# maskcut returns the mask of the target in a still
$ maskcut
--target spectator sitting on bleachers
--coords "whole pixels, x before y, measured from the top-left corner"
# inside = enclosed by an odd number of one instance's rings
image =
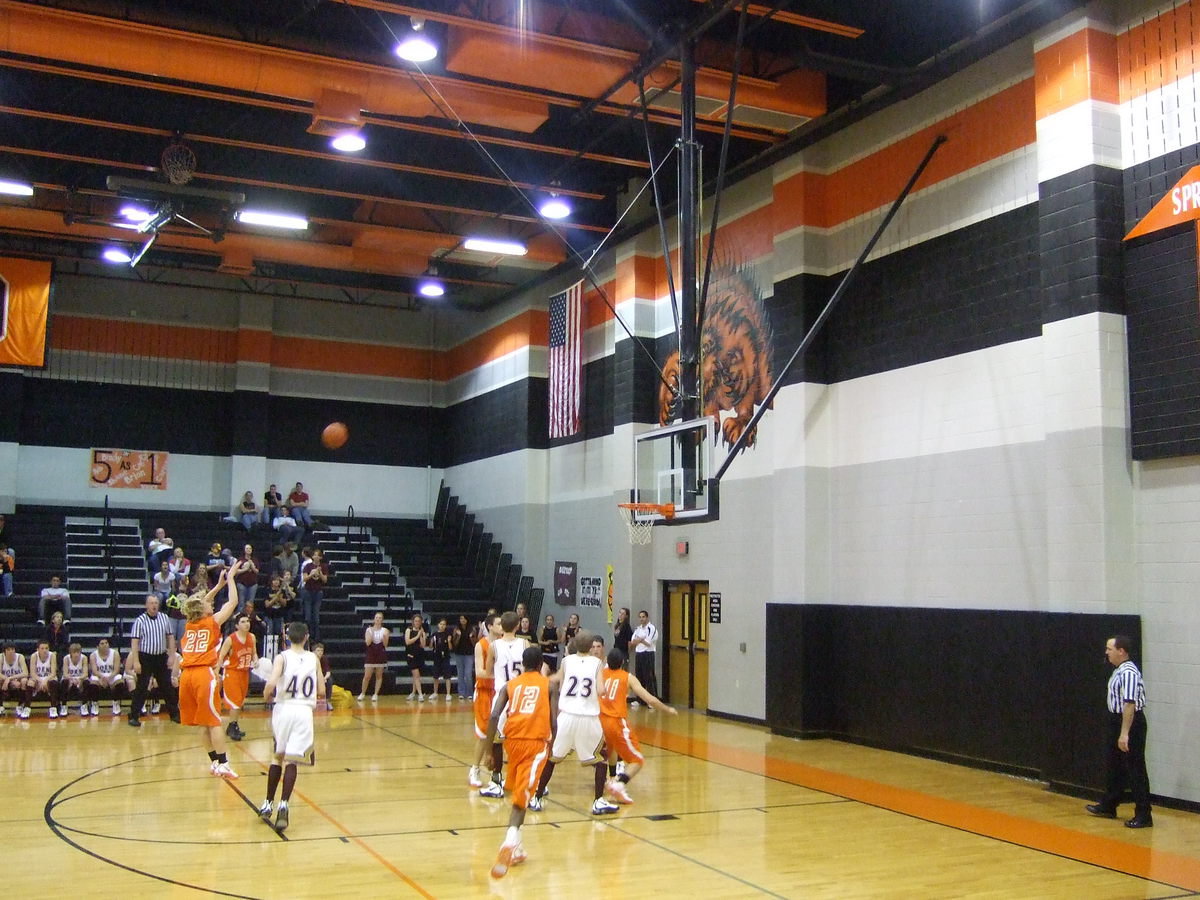
[[[7,545],[13,543],[13,531],[4,514],[0,514],[0,543]]]
[[[152,581],[152,590],[159,595],[161,601],[164,603],[173,590],[175,585],[175,578],[170,574],[169,562],[165,560],[161,563],[160,570],[154,574]]]
[[[65,625],[65,618],[61,611],[55,611],[51,617],[49,626],[46,627],[43,638],[48,644],[50,649],[60,662],[69,649],[70,641],[69,632]]]
[[[71,601],[69,592],[62,584],[61,576],[55,575],[50,578],[50,586],[41,590],[38,605],[38,623],[44,625],[47,620],[47,611],[49,604],[55,603],[62,612],[65,621],[69,623],[71,616]]]
[[[0,715],[5,715],[7,711],[5,705],[8,700],[15,701],[17,718],[24,718],[24,694],[28,673],[28,669],[24,657],[16,652],[15,644],[6,641],[0,654]]]
[[[291,514],[288,506],[281,506],[272,524],[273,529],[279,533],[280,539],[286,543],[295,543],[299,541],[303,531]]]
[[[298,524],[308,529],[313,529],[313,520],[309,508],[309,494],[304,491],[302,482],[297,482],[295,486],[290,493],[287,502],[291,506],[292,516]]]
[[[242,564],[244,568],[235,576],[235,581],[240,603],[243,608],[247,603],[251,603],[255,600],[259,579],[259,570],[254,555],[254,549],[252,544],[246,543],[243,548]]]
[[[259,511],[254,501],[252,491],[246,491],[233,515],[223,517],[222,521],[232,524],[240,524],[248,534],[259,519]]]
[[[172,577],[177,583],[181,578],[190,577],[192,564],[190,560],[186,558],[182,547],[175,547],[169,561],[169,571]]]
[[[88,716],[89,710],[87,693],[88,687],[88,659],[82,655],[82,645],[78,641],[70,643],[67,655],[61,660],[61,678],[59,686],[59,716],[66,717],[68,713],[68,703],[78,703],[80,716]]]
[[[296,545],[292,542],[288,542],[283,545],[282,552],[278,558],[280,574],[290,573],[293,583],[299,574],[300,564],[300,559],[295,550]]]
[[[262,515],[262,522],[271,528],[274,519],[283,501],[282,495],[278,490],[276,484],[271,484],[264,494],[264,505]]]
[[[148,543],[148,563],[150,571],[156,571],[162,561],[171,557],[174,549],[174,540],[166,536],[165,528],[157,528],[154,536]]]
[[[15,555],[7,545],[0,543],[0,586],[2,586],[4,596],[7,600],[13,596],[13,573],[15,569]]]
[[[98,700],[112,700],[112,715],[120,715],[120,699],[123,693],[127,693],[127,687],[122,671],[121,659],[119,653],[111,647],[108,638],[102,637],[98,642],[98,647],[90,656],[90,711],[93,716],[98,715]]]

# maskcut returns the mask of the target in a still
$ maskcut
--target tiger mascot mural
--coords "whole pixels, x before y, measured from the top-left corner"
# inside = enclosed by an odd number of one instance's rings
[[[723,262],[713,268],[700,336],[701,371],[700,397],[701,415],[714,417],[721,426],[722,439],[727,446],[734,444],[745,430],[757,406],[765,400],[773,381],[771,357],[773,343],[771,329],[757,281],[749,267],[731,262]],[[659,385],[659,421],[662,426],[681,417],[682,405],[678,391],[680,383],[679,352],[677,348],[667,359],[663,367],[666,384]],[[756,436],[751,432],[744,446],[754,445]],[[722,420],[721,411],[733,412]]]

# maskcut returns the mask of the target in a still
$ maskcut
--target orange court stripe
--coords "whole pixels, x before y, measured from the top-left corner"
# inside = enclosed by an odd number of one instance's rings
[[[306,795],[298,790],[293,789],[293,794],[301,799],[315,811],[341,831],[346,838],[357,845],[422,896],[430,900],[437,899],[362,839],[357,836]],[[268,767],[246,748],[238,744],[238,748],[246,756],[262,768]]]
[[[638,729],[642,743],[738,769],[983,836],[1193,891],[1200,891],[1200,859],[1085,833],[1017,816],[803,764],[648,727]]]

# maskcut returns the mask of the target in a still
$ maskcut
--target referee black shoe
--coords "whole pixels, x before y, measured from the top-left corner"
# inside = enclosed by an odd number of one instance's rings
[[[132,716],[128,718],[128,724],[133,727],[141,727],[141,723],[139,718]]]
[[[1125,822],[1125,827],[1133,829],[1149,828],[1153,827],[1153,820],[1149,814],[1144,816],[1135,816]]]
[[[1112,819],[1116,819],[1116,811],[1108,809],[1100,804],[1090,804],[1085,806],[1085,810],[1090,814],[1097,817]]]

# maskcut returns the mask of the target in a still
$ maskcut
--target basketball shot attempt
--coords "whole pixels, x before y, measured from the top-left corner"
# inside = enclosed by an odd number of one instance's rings
[[[508,748],[509,764],[504,786],[512,795],[512,809],[505,838],[491,872],[493,878],[502,878],[511,867],[524,861],[527,856],[522,843],[521,832],[529,802],[541,780],[543,770],[548,760],[557,712],[557,694],[551,690],[548,678],[541,672],[543,657],[540,647],[530,646],[523,650],[521,662],[524,671],[512,676],[499,690],[488,724],[487,739],[494,742],[499,729],[501,717],[505,717],[505,740]]]
[[[259,810],[261,820],[270,825],[276,791],[282,779],[282,792],[274,824],[276,831],[282,833],[289,826],[289,802],[297,777],[297,764],[313,765],[315,761],[313,711],[317,704],[325,701],[325,687],[316,655],[304,648],[308,638],[307,624],[293,621],[287,628],[289,647],[275,658],[271,676],[264,690],[264,698],[269,704],[275,696],[276,704],[272,713],[272,727],[274,739],[274,753],[268,772],[267,795]]]

